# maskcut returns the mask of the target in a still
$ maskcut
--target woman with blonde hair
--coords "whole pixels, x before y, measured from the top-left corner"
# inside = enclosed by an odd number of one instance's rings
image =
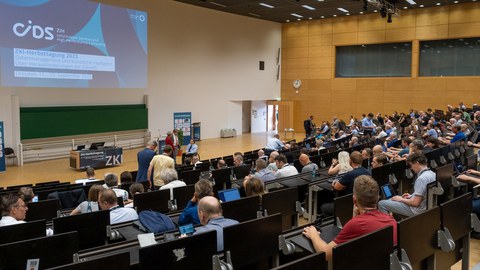
[[[81,203],[70,213],[70,215],[74,215],[86,213],[90,212],[99,211],[98,200],[98,196],[101,191],[105,189],[102,185],[101,185],[96,184],[91,187],[90,188],[88,194],[88,200]]]
[[[349,153],[345,151],[341,151],[338,155],[338,159],[339,160],[335,159],[332,160],[332,164],[328,171],[328,175],[332,176],[335,175],[343,174],[347,172],[352,171],[353,169],[350,164],[350,157]]]
[[[246,195],[247,197],[259,195],[260,196],[266,193],[265,191],[263,182],[259,179],[255,177],[250,177],[243,182],[243,183],[245,190]]]

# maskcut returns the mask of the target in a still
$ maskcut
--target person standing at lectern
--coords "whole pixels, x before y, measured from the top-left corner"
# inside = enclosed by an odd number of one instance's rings
[[[148,180],[147,173],[151,161],[155,155],[155,150],[157,146],[157,142],[152,140],[153,141],[148,142],[146,148],[145,148],[137,153],[138,171],[136,177],[136,182],[141,183],[144,185],[144,189],[147,190],[147,189],[151,189],[152,185],[151,181],[146,181]]]

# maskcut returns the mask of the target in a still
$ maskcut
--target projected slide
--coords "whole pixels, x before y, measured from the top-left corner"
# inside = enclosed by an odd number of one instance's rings
[[[2,86],[33,87],[94,88],[147,88],[147,13],[83,0],[0,0],[0,69]]]

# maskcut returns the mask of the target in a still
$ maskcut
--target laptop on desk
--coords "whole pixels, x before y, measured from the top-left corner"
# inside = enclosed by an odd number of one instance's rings
[[[235,188],[230,189],[222,190],[218,191],[218,195],[219,199],[223,202],[227,202],[239,199],[241,198],[240,195],[239,190]]]

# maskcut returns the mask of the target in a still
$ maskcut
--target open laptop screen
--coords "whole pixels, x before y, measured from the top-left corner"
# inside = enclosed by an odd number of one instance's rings
[[[234,188],[233,189],[229,189],[223,190],[218,191],[218,194],[219,198],[222,202],[226,202],[234,200],[240,199],[240,194],[238,189]]]

